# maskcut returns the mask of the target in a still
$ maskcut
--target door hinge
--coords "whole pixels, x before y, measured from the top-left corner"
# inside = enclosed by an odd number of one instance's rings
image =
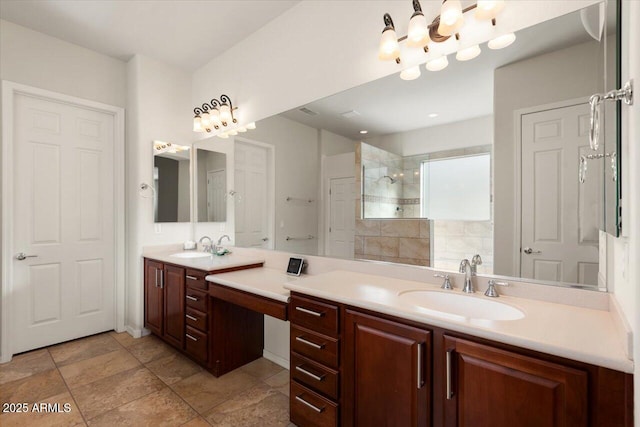
[[[621,201],[618,206],[618,221],[617,225],[618,229],[618,233],[619,235],[622,234],[622,213],[623,211]]]

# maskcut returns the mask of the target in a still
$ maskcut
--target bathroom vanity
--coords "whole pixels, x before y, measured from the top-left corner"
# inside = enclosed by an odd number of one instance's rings
[[[601,346],[617,346],[616,340],[598,343],[600,331],[594,331],[593,343],[585,335],[573,336],[546,330],[545,315],[551,322],[575,315],[577,323],[594,314],[585,309],[571,313],[561,313],[566,307],[553,304],[521,301],[516,310],[522,310],[523,318],[507,320],[494,318],[495,312],[476,312],[471,318],[424,308],[415,295],[403,300],[402,295],[417,292],[445,293],[436,288],[413,291],[417,283],[349,272],[331,272],[287,285],[292,291],[290,306],[291,384],[290,407],[292,422],[300,426],[406,425],[435,426],[479,425],[496,426],[633,426],[633,378],[623,360],[607,359],[617,351],[597,350]],[[458,292],[452,298],[472,298],[480,302],[487,297],[466,297]]]
[[[220,286],[211,283],[204,279],[210,275],[261,267],[264,260],[236,256],[218,257],[212,255],[189,258],[180,258],[170,254],[158,254],[144,258],[144,311],[145,327],[169,344],[184,353],[217,376],[221,375],[262,356],[263,342],[263,314],[237,303],[239,292],[228,289],[219,290]],[[256,301],[258,297],[241,299]]]

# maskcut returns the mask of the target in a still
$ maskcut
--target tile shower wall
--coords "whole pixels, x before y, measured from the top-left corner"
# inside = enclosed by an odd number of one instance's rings
[[[403,189],[402,172],[403,160],[401,156],[366,144],[360,144],[363,169],[361,173],[364,179],[364,200],[365,218],[402,218],[401,198]]]
[[[470,260],[476,254],[480,254],[483,262],[477,269],[479,273],[488,274],[493,274],[493,226],[492,221],[461,221],[433,220],[433,267],[440,270],[453,271],[458,271],[461,260],[465,258]]]
[[[431,261],[430,245],[431,221],[424,219],[362,219],[362,199],[358,196],[356,204],[355,258],[375,260],[407,264],[430,266]],[[363,149],[369,161],[377,156],[381,168],[393,167],[386,160],[394,157],[384,155],[385,151],[377,149],[366,144],[358,143],[356,147],[356,185],[361,189],[363,176],[362,171]],[[399,174],[401,169],[398,168],[395,173]],[[365,182],[369,179],[365,176]],[[382,204],[382,202],[372,202]]]

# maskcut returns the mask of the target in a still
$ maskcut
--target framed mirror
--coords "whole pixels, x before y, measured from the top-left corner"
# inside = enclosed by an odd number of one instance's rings
[[[296,147],[305,147],[304,159],[318,165],[301,171],[286,162],[275,162],[281,182],[309,182],[317,187],[317,196],[310,191],[287,194],[278,191],[285,185],[276,180],[275,201],[291,196],[295,201],[275,212],[275,250],[293,250],[288,237],[316,236],[317,242],[304,248],[322,255],[421,265],[444,271],[457,271],[461,260],[479,254],[483,261],[477,271],[502,277],[526,278],[535,282],[604,290],[603,269],[599,268],[599,250],[606,241],[600,232],[614,215],[608,197],[617,191],[606,186],[619,173],[604,156],[590,161],[585,182],[579,182],[580,155],[591,154],[588,140],[589,96],[615,87],[616,64],[617,2],[608,1],[517,31],[515,43],[497,51],[481,44],[481,56],[465,62],[449,58],[449,67],[435,73],[420,67],[422,76],[407,82],[395,74],[307,104],[258,123],[258,128],[278,129],[277,141],[296,131]],[[604,138],[616,146],[616,120],[605,114]],[[314,211],[318,221],[295,230],[292,222],[277,219],[296,214],[296,221],[310,220]],[[254,139],[270,144],[256,133]],[[306,138],[303,129],[310,129]]]
[[[194,190],[196,210],[195,222],[225,222],[227,219],[227,155],[214,150],[215,145],[211,143],[199,143],[194,146],[195,154],[195,167]]]
[[[154,223],[191,222],[191,194],[190,177],[191,171],[190,146],[161,141],[153,141],[153,186],[157,192],[154,198]]]

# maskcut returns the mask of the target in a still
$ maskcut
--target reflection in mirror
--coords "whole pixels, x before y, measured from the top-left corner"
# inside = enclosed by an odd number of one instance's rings
[[[276,147],[274,205],[273,248],[295,252],[296,246],[285,237],[317,236],[317,244],[301,240],[305,253],[429,266],[439,270],[457,271],[461,260],[481,256],[480,273],[523,278],[551,284],[569,284],[594,289],[604,287],[603,269],[599,268],[600,229],[604,224],[605,161],[591,160],[585,184],[578,181],[579,156],[588,154],[589,96],[615,85],[604,59],[615,51],[616,20],[607,13],[606,26],[590,25],[604,9],[597,5],[519,30],[514,45],[496,52],[482,45],[483,54],[469,62],[452,61],[444,71],[426,73],[411,82],[392,75],[303,106],[260,122],[270,135],[254,134],[256,140]],[[287,197],[318,200],[312,204],[286,204]],[[304,191],[284,190],[292,185],[307,186]],[[608,120],[604,125],[606,134],[615,120]],[[317,188],[317,197],[307,188]],[[616,9],[613,0],[606,7]]]
[[[196,218],[196,222],[225,222],[227,214],[227,195],[226,176],[227,172],[226,159],[226,154],[210,150],[199,146],[196,150],[196,207],[197,205]]]
[[[190,222],[190,147],[162,141],[153,141],[153,157],[154,161],[153,174],[154,186],[156,193],[154,200],[154,221],[159,223],[174,222]]]

